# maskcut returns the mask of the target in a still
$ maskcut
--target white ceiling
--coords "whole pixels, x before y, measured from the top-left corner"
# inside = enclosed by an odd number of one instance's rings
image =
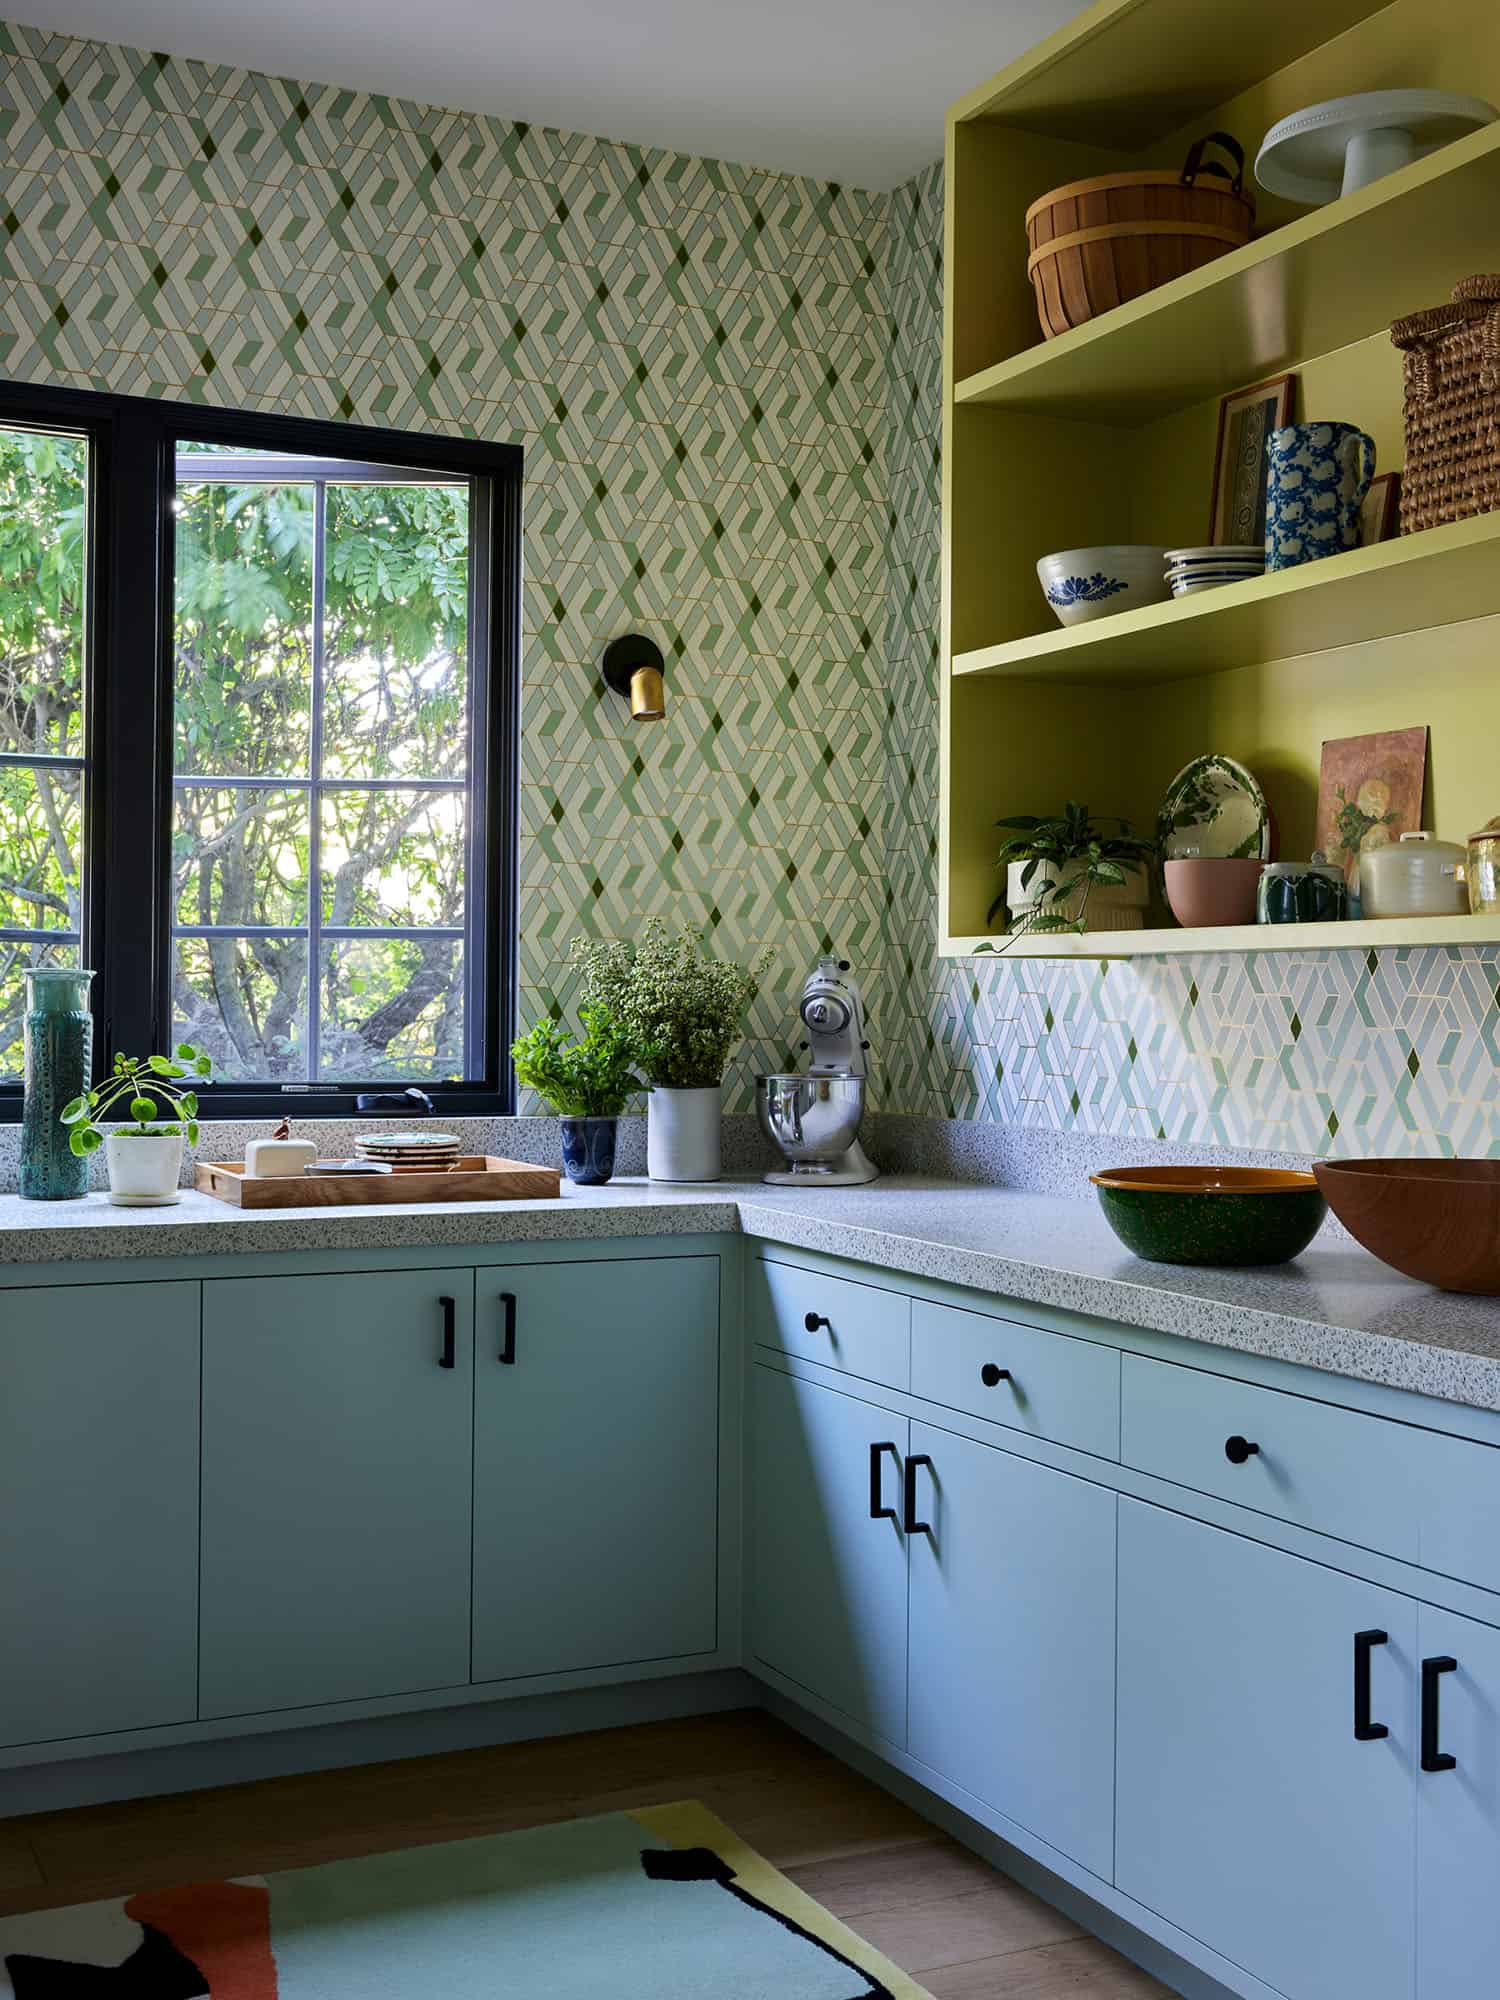
[[[317,82],[343,84],[448,106],[880,189],[893,187],[941,155],[946,106],[1069,17],[1082,0],[253,0],[4,0],[3,15],[36,26]]]

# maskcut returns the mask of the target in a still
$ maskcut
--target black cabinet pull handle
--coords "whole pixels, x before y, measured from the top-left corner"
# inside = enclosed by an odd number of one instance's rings
[[[1227,1438],[1224,1449],[1226,1457],[1232,1464],[1241,1465],[1247,1462],[1249,1458],[1259,1453],[1260,1449],[1259,1445],[1237,1434]]]
[[[1457,1671],[1458,1662],[1452,1656],[1439,1656],[1423,1660],[1421,1667],[1421,1769],[1429,1774],[1456,1769],[1456,1757],[1440,1750],[1440,1678],[1443,1674]]]
[[[993,1363],[985,1363],[981,1369],[981,1380],[985,1387],[996,1387],[1003,1381],[1012,1379],[1010,1370],[1002,1368]]]
[[[930,1456],[923,1454],[908,1455],[905,1466],[904,1489],[904,1531],[908,1534],[931,1533],[931,1523],[917,1517],[916,1473],[919,1467],[931,1467],[933,1462]]]
[[[888,1451],[900,1466],[899,1455],[893,1442],[871,1442],[869,1449],[869,1511],[871,1520],[898,1519],[896,1509],[883,1505],[881,1456]]]
[[[830,1318],[809,1311],[804,1317],[804,1327],[807,1332],[813,1333],[822,1328],[832,1331]]]
[[[499,1295],[504,1313],[502,1341],[497,1360],[503,1365],[514,1365],[516,1360],[516,1321],[517,1301],[515,1293],[503,1292]]]
[[[1372,1629],[1356,1633],[1354,1640],[1354,1736],[1357,1741],[1371,1741],[1388,1737],[1388,1726],[1371,1720],[1371,1653],[1374,1647],[1388,1644],[1388,1635],[1384,1630]]]
[[[456,1300],[451,1296],[442,1296],[439,1301],[443,1314],[443,1341],[439,1364],[444,1369],[454,1369],[456,1365]]]

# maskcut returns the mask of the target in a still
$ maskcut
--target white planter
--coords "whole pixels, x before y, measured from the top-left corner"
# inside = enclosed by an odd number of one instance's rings
[[[1085,924],[1088,933],[1144,929],[1149,893],[1148,873],[1144,867],[1126,868],[1126,882],[1122,885],[1095,885],[1088,893]],[[1026,862],[1008,864],[1006,901],[1015,927],[1030,913],[1038,900],[1058,878],[1057,871],[1050,863],[1039,864],[1027,889],[1020,885]],[[1070,923],[1076,918],[1082,894],[1082,888],[1054,900],[1049,896],[1043,912]]]
[[[180,1201],[179,1179],[183,1147],[183,1134],[130,1135],[114,1132],[106,1133],[105,1151],[110,1183],[109,1200],[116,1205],[137,1206],[169,1205]]]
[[[651,1179],[668,1182],[712,1181],[721,1178],[721,1086],[694,1089],[652,1088],[648,1098],[647,1143],[648,1173]]]

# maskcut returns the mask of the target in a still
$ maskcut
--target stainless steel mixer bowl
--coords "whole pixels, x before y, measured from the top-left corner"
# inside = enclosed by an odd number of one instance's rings
[[[855,1142],[864,1110],[866,1079],[847,1075],[815,1075],[803,1074],[758,1076],[756,1097],[759,1121],[765,1136],[781,1150],[790,1163],[833,1161]]]

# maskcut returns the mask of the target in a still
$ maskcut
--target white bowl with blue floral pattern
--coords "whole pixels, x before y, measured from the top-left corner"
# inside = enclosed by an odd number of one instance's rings
[[[1036,565],[1043,593],[1062,625],[1069,626],[1170,599],[1170,591],[1165,575],[1165,550],[1159,547],[1138,545],[1109,545],[1074,549],[1043,556]]]

